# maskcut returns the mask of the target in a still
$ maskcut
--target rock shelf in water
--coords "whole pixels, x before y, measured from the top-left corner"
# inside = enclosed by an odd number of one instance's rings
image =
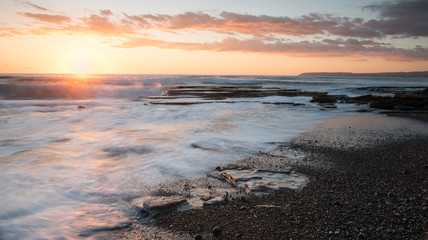
[[[235,98],[259,98],[271,96],[277,96],[296,97],[301,96],[313,98],[309,101],[315,103],[324,108],[336,108],[336,103],[360,104],[365,104],[374,109],[409,111],[428,111],[428,88],[420,87],[375,87],[355,88],[355,92],[363,92],[365,95],[350,97],[346,95],[330,95],[326,92],[310,91],[305,91],[294,89],[288,89],[271,87],[253,86],[178,86],[169,89],[163,92],[162,96],[150,96],[138,98],[141,99],[158,100],[149,102],[150,104],[171,105],[185,105],[215,103],[234,103],[238,102]],[[264,104],[286,104],[298,106],[302,103],[284,102],[261,102]],[[370,94],[383,94],[382,96]],[[391,96],[384,96],[388,94]]]

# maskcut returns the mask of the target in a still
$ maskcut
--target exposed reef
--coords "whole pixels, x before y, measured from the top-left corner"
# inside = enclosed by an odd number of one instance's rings
[[[358,96],[336,95],[332,95],[326,92],[310,91],[304,91],[295,89],[269,88],[258,86],[177,86],[164,91],[162,96],[153,96],[143,97],[135,100],[148,100],[148,104],[167,105],[187,105],[198,104],[221,103],[233,103],[247,101],[245,98],[256,98],[251,100],[253,102],[260,98],[272,96],[301,97],[313,97],[309,102],[318,104],[323,108],[336,108],[338,104],[349,104],[366,105],[373,110],[378,109],[384,110],[405,111],[415,111],[428,112],[428,88],[420,87],[371,87],[348,89],[356,93]],[[299,106],[306,104],[297,102],[278,102],[260,101],[264,104],[286,105]]]

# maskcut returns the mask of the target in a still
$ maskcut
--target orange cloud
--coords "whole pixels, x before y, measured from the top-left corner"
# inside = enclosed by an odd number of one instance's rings
[[[102,10],[97,14],[93,14],[75,19],[65,16],[34,13],[18,13],[25,17],[34,19],[47,24],[38,27],[18,29],[6,28],[0,29],[0,36],[5,37],[21,34],[47,34],[61,32],[72,34],[95,34],[108,37],[116,43],[116,47],[128,48],[150,46],[171,49],[271,53],[298,56],[355,56],[360,57],[373,56],[396,60],[428,60],[428,46],[416,46],[405,48],[397,47],[383,43],[380,39],[384,39],[388,36],[397,38],[416,37],[428,37],[428,5],[426,0],[413,0],[369,6],[365,8],[380,13],[381,19],[372,19],[367,21],[361,18],[340,17],[327,14],[318,14],[312,13],[295,18],[261,15],[257,16],[253,15],[228,12],[223,12],[216,16],[200,12],[187,12],[175,15],[159,14],[123,15],[115,15],[108,9]],[[150,36],[147,30],[157,30],[177,33],[192,30],[221,33],[227,33],[235,38],[224,38],[220,40],[211,42],[187,42],[171,41],[164,39],[155,40],[153,36]],[[285,40],[288,36],[311,37],[319,39],[315,41],[297,41]],[[406,8],[406,12],[398,11]],[[411,26],[412,21],[416,22]]]
[[[16,35],[22,35],[25,34],[21,31],[15,28],[0,28],[0,37],[12,37]]]
[[[67,17],[68,16],[57,15],[43,14],[31,13],[25,12],[27,13],[17,13],[19,14],[26,17],[35,19],[39,21],[44,22],[55,24],[63,24],[71,21],[71,18]]]
[[[114,14],[108,9],[105,10],[102,10],[100,11],[101,15],[106,16],[110,16]]]
[[[428,60],[428,48],[418,47],[410,49],[395,48],[371,41],[362,41],[355,39],[342,40],[344,39],[316,41],[285,42],[266,43],[261,40],[255,39],[245,40],[241,40],[234,38],[225,39],[221,41],[209,43],[192,43],[170,42],[145,38],[133,38],[116,47],[131,48],[152,46],[167,49],[198,50],[216,51],[221,52],[225,51],[230,52],[248,52],[269,53],[284,54],[292,56],[311,57],[328,57],[351,56],[368,56],[381,57],[392,60]]]
[[[124,25],[116,24],[115,22],[111,21],[109,17],[105,16],[105,12],[104,15],[93,14],[89,17],[85,17],[80,19],[83,21],[83,25],[76,25],[75,29],[78,31],[91,32],[102,35],[116,35],[129,34],[134,32],[134,27],[130,25]],[[74,28],[68,28],[68,30],[72,30]]]

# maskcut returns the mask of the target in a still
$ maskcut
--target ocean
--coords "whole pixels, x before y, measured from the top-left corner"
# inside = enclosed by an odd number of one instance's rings
[[[142,196],[152,188],[175,180],[197,178],[203,176],[218,166],[223,166],[236,162],[254,154],[272,151],[276,146],[312,128],[325,119],[333,117],[377,113],[367,112],[369,106],[343,103],[327,108],[311,102],[312,97],[301,94],[290,96],[281,95],[220,97],[205,99],[192,96],[161,97],[179,86],[184,89],[211,88],[287,89],[323,92],[338,95],[359,96],[368,94],[387,95],[391,93],[373,92],[367,87],[428,87],[428,78],[343,77],[256,76],[140,75],[99,75],[83,76],[52,74],[9,74],[0,76],[0,239],[77,239],[82,231],[129,220],[129,199]]]

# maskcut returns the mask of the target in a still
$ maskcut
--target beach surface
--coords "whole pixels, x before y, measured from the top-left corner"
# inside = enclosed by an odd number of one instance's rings
[[[125,230],[110,233],[109,238],[114,239],[244,239],[426,239],[428,208],[428,125],[424,117],[406,118],[402,116],[369,115],[334,118],[329,119],[312,130],[281,145],[273,153],[263,153],[248,158],[230,167],[235,168],[241,167],[277,171],[286,168],[306,175],[310,181],[301,190],[280,192],[263,195],[248,195],[232,198],[221,206],[165,213],[143,224],[136,223]],[[180,192],[179,188],[211,187],[215,188],[215,184],[206,184],[210,181],[208,177],[203,179],[191,180],[160,189],[163,193]]]

